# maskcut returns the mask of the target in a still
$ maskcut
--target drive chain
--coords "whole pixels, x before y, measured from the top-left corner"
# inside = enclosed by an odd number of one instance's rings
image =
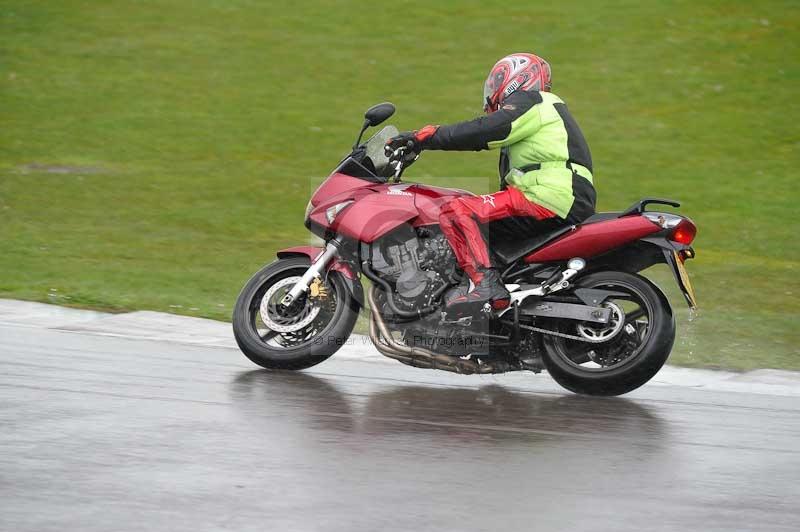
[[[525,325],[520,324],[519,327],[528,330],[541,333],[560,337],[573,340],[596,344],[608,342],[608,341],[613,338],[617,336],[615,335],[610,338],[603,339],[597,340],[588,339],[581,336],[558,332],[541,328]]]

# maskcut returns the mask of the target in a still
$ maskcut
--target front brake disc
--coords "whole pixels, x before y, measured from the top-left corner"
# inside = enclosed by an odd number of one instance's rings
[[[302,278],[298,276],[282,279],[271,286],[262,299],[260,306],[260,316],[265,325],[273,331],[280,333],[294,332],[302,329],[309,325],[319,314],[321,307],[313,302],[307,297],[300,298],[288,307],[284,307],[280,301],[291,288]]]

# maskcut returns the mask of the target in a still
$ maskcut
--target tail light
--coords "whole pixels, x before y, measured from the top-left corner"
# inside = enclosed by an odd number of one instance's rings
[[[684,245],[690,245],[696,236],[697,228],[689,219],[683,219],[673,230],[669,238],[671,240]]]

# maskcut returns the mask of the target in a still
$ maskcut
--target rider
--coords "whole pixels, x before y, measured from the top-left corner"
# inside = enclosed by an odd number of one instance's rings
[[[593,184],[591,155],[585,138],[563,101],[551,92],[551,69],[546,61],[534,54],[516,53],[504,57],[493,66],[484,85],[484,116],[451,125],[428,125],[418,130],[402,133],[386,141],[389,148],[407,147],[417,153],[424,149],[443,150],[482,150],[500,148],[500,193],[456,198],[444,206],[439,221],[460,266],[472,282],[473,287],[463,286],[446,296],[446,310],[456,312],[482,307],[487,301],[496,310],[507,308],[510,298],[497,270],[492,266],[486,242],[479,223],[492,232],[498,230],[521,239],[565,225],[577,224],[594,214],[596,196]]]

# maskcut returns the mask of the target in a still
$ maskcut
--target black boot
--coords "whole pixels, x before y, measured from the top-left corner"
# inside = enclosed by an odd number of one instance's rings
[[[501,310],[508,307],[510,300],[510,295],[502,281],[497,270],[491,268],[482,271],[483,276],[480,282],[470,291],[466,293],[458,292],[447,298],[445,310],[449,313],[462,314],[468,311],[473,312],[482,310],[485,304],[489,303],[493,310]]]
[[[443,299],[445,303],[446,308],[450,306],[452,302],[464,297],[470,291],[472,287],[472,283],[467,277],[457,286],[446,291]]]

